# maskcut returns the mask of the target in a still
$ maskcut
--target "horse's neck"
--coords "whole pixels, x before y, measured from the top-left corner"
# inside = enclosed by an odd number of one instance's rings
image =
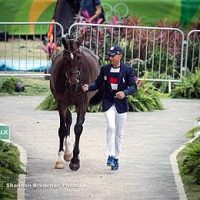
[[[83,53],[85,52],[89,54],[97,60],[99,60],[99,57],[91,50],[86,47],[82,46],[80,48]]]

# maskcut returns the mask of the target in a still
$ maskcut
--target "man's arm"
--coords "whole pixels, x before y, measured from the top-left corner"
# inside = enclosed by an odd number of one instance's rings
[[[82,87],[83,92],[90,91],[94,91],[98,89],[102,86],[104,80],[103,79],[103,67],[101,67],[100,73],[94,82],[89,84],[84,84]]]
[[[102,13],[102,10],[101,5],[98,5],[97,4],[95,13],[89,20],[90,23]]]
[[[137,85],[135,81],[135,80],[134,76],[135,77],[133,72],[133,68],[131,67],[129,67],[128,70],[128,88],[124,90],[123,91],[125,95],[126,96],[130,95],[136,92],[137,90]]]

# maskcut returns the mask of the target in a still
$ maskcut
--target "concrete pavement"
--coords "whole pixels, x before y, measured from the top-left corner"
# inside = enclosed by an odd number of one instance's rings
[[[106,159],[105,154],[105,121],[103,113],[87,113],[83,131],[80,143],[80,151],[81,167],[79,171],[75,172],[70,170],[67,162],[64,170],[55,170],[54,165],[56,160],[58,148],[58,137],[57,130],[59,122],[57,111],[43,111],[35,110],[36,106],[40,103],[43,97],[0,97],[0,122],[11,125],[11,140],[23,147],[27,152],[27,172],[25,190],[25,200],[53,200],[57,199],[78,200],[87,199],[102,200],[106,199],[113,200],[176,200],[179,198],[170,162],[170,155],[188,139],[185,136],[186,131],[192,128],[196,117],[200,114],[200,100],[164,100],[165,110],[146,113],[129,113],[127,120],[120,162],[120,170],[116,172],[111,171],[105,164]],[[71,135],[73,140],[74,135],[72,131]],[[75,119],[75,113],[72,118]]]

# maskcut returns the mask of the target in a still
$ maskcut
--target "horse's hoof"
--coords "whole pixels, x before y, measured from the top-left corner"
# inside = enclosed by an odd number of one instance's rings
[[[80,165],[78,161],[78,163],[74,163],[70,162],[69,167],[71,170],[76,171],[80,168]]]
[[[70,154],[64,154],[64,160],[66,161],[70,161],[72,158],[72,153],[68,153]]]
[[[64,169],[64,162],[62,161],[56,161],[55,168],[56,169]]]

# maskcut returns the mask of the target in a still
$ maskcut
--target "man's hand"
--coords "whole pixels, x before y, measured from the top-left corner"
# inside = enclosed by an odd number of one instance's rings
[[[115,98],[119,99],[123,99],[125,96],[124,92],[122,91],[120,91],[116,93]]]
[[[84,84],[82,87],[82,91],[84,92],[88,91],[89,87],[88,88],[88,84]]]

